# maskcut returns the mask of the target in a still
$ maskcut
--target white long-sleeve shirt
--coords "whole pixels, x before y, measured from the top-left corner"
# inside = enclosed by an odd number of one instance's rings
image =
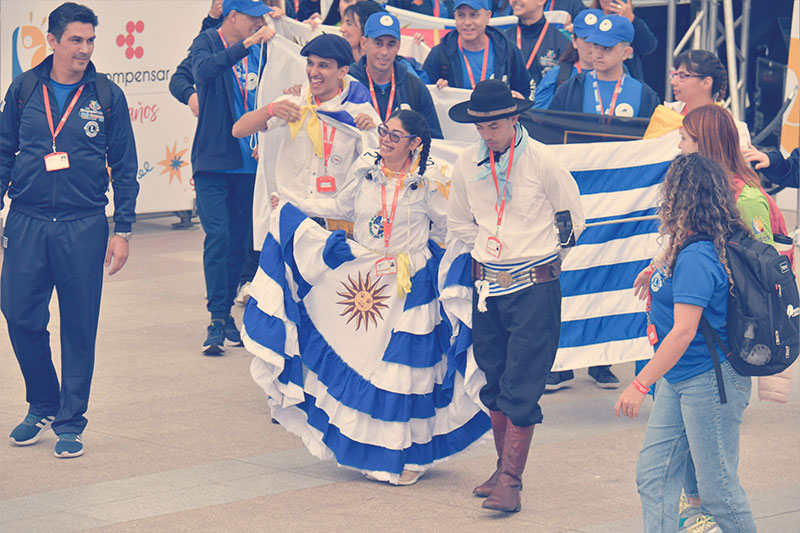
[[[496,200],[497,193],[492,177],[476,181],[479,170],[479,143],[474,144],[460,155],[454,166],[448,212],[448,240],[453,237],[473,246],[471,256],[480,263],[505,263],[542,260],[560,251],[555,224],[555,212],[570,211],[577,240],[584,221],[584,215],[577,184],[569,172],[550,153],[546,146],[530,138],[524,151],[512,166],[510,179],[512,194],[511,199],[506,199],[505,212],[499,235],[502,246],[499,258],[487,252],[488,239],[496,234],[497,222]]]
[[[290,193],[283,198],[293,203],[307,214],[313,212],[322,217],[337,218],[353,221],[354,238],[359,244],[380,254],[384,253],[381,185],[386,184],[386,210],[389,215],[398,179],[385,179],[381,171],[374,166],[375,153],[365,153],[355,162],[351,170],[348,183],[335,198],[297,198]],[[422,177],[414,173],[404,179],[401,191],[398,195],[394,222],[390,236],[388,253],[391,257],[402,252],[413,254],[426,249],[429,238],[442,240],[446,226],[447,200],[444,178],[435,166],[429,166]]]

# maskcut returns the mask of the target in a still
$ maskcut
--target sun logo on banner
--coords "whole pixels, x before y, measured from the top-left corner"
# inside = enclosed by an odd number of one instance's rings
[[[359,273],[358,282],[354,281],[348,274],[349,283],[341,282],[346,292],[335,293],[345,299],[336,303],[345,306],[345,310],[339,316],[349,315],[346,325],[356,318],[356,332],[363,323],[367,332],[370,320],[377,328],[377,318],[383,319],[381,309],[388,309],[388,305],[383,302],[391,296],[382,294],[388,285],[377,287],[380,279],[376,279],[374,283],[370,283],[370,273],[366,273],[366,279],[362,281],[361,273]]]
[[[178,152],[176,146],[177,142],[175,141],[171,150],[167,144],[166,149],[166,158],[157,164],[166,168],[159,174],[162,175],[169,173],[169,180],[168,184],[172,184],[173,178],[177,179],[179,183],[182,183],[181,174],[181,168],[189,164],[181,159],[189,148],[185,148]]]

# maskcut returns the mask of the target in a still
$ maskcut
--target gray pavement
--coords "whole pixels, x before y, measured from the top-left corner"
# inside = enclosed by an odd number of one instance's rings
[[[113,531],[367,531],[521,530],[530,531],[633,532],[641,530],[639,499],[635,489],[634,468],[649,408],[635,421],[615,419],[612,410],[618,392],[597,389],[580,370],[573,386],[544,398],[545,423],[536,429],[525,475],[522,512],[508,516],[483,511],[470,489],[490,474],[494,464],[493,445],[483,445],[434,468],[413,487],[394,487],[366,480],[357,473],[311,457],[298,439],[271,422],[265,398],[249,376],[250,355],[242,348],[230,348],[223,358],[208,358],[199,354],[207,323],[201,262],[202,230],[170,231],[171,219],[137,222],[129,264],[105,284],[88,426],[84,434],[85,456],[63,461],[52,456],[55,437],[50,430],[37,445],[19,448],[0,442],[0,531],[71,531],[95,529]],[[800,532],[800,397],[796,380],[791,400],[785,405],[757,401],[755,390],[742,427],[740,475],[751,502],[760,532]],[[3,325],[0,329],[0,433],[10,431],[26,413],[24,386]],[[52,303],[51,337],[57,366],[59,349],[57,300]],[[613,367],[623,383],[633,378],[632,363]]]

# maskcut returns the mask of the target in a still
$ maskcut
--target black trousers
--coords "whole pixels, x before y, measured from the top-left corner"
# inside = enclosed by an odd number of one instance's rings
[[[108,224],[104,213],[74,220],[60,221],[43,220],[25,215],[12,208],[8,216],[4,237],[4,255],[1,286],[1,307],[7,322],[10,339],[26,384],[26,396],[31,414],[55,417],[52,427],[56,434],[71,432],[82,433],[87,423],[84,414],[87,410],[95,357],[95,345],[100,306],[104,262],[109,232]],[[57,292],[60,313],[61,363],[61,380],[60,384],[52,359],[48,327],[50,315],[49,306],[54,287]]]
[[[543,416],[538,402],[545,389],[546,379],[554,361],[559,341],[561,317],[561,289],[559,280],[538,284],[510,294],[486,298],[487,312],[477,311],[477,291],[474,292],[472,318],[474,355],[479,368],[486,374],[487,383],[480,391],[481,401],[491,410],[502,411],[515,426],[525,427],[542,422]]]

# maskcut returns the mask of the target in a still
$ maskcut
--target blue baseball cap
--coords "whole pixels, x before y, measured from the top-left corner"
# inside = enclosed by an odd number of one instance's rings
[[[365,37],[375,39],[382,36],[390,36],[400,40],[401,36],[399,20],[395,17],[387,12],[382,11],[371,14],[364,25],[363,33]]]
[[[227,15],[232,11],[237,11],[237,12],[252,16],[262,16],[272,11],[272,9],[264,4],[263,4],[261,0],[224,0],[223,5],[223,16]]]
[[[598,22],[604,15],[600,9],[586,9],[581,11],[577,14],[573,23],[573,32],[577,37],[585,39],[587,37],[594,31]]]
[[[469,7],[476,10],[483,9],[491,10],[488,0],[455,0],[454,5],[454,10],[463,5],[467,5]]]
[[[594,43],[602,46],[609,47],[613,46],[620,42],[632,42],[634,35],[634,29],[632,23],[625,17],[618,15],[608,15],[601,18],[598,22],[592,33],[586,38],[586,42]]]

